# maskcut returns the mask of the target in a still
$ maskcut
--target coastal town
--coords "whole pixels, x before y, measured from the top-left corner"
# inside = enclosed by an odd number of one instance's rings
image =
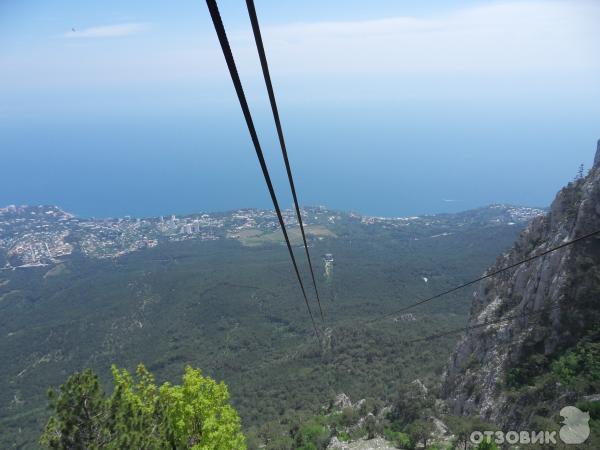
[[[262,243],[258,238],[270,237],[263,242],[277,242],[281,240],[278,233],[279,223],[274,210],[244,209],[221,213],[202,213],[187,215],[171,215],[167,217],[137,218],[127,216],[120,218],[80,218],[55,206],[19,206],[11,205],[0,209],[0,268],[6,270],[56,264],[71,255],[78,254],[91,258],[116,258],[134,252],[155,247],[168,242],[178,242],[190,240],[213,241],[225,239],[238,240],[242,243]],[[528,221],[532,218],[543,213],[543,209],[503,205],[493,205],[463,213],[391,218],[364,216],[354,213],[343,213],[330,210],[324,207],[308,207],[301,210],[309,238],[321,239],[335,237],[337,228],[345,226],[376,227],[393,230],[400,229],[415,231],[413,239],[442,237],[474,223],[484,223],[510,226]],[[288,209],[283,211],[283,218],[287,226],[292,230],[299,228],[294,210]],[[333,263],[332,255],[321,255],[326,263]]]

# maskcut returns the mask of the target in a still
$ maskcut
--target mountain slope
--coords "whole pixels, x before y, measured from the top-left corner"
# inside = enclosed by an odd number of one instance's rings
[[[600,236],[595,236],[482,282],[474,295],[468,324],[472,326],[483,322],[526,314],[516,319],[471,330],[459,343],[443,378],[442,394],[449,402],[454,414],[477,415],[506,428],[515,429],[536,423],[557,413],[561,407],[595,399],[600,383],[600,304]],[[558,192],[547,215],[535,218],[522,233],[512,249],[503,255],[488,269],[488,273],[576,238],[600,229],[600,141],[594,163],[588,175],[579,177]]]
[[[5,363],[0,365],[0,444],[0,448],[34,448],[45,420],[46,390],[63,382],[70,373],[91,366],[108,388],[112,362],[131,370],[142,361],[159,379],[175,381],[186,365],[198,367],[213,378],[226,381],[246,430],[282,416],[287,411],[312,413],[340,391],[356,398],[370,397],[388,400],[401,384],[419,378],[427,382],[438,378],[456,342],[456,336],[408,349],[398,343],[419,337],[429,330],[458,327],[466,321],[470,299],[461,292],[430,308],[425,304],[410,322],[391,317],[374,325],[366,321],[473,278],[511,244],[536,210],[497,205],[463,213],[404,218],[374,218],[316,208],[306,209],[308,229],[320,231],[308,235],[326,320],[327,349],[323,352],[315,340],[279,231],[270,227],[273,212],[250,210],[166,218],[94,220],[73,217],[54,207],[11,207],[0,210],[0,261],[3,250],[8,257],[0,262],[0,356]],[[319,255],[333,254],[330,271]],[[308,275],[305,262],[301,273]]]

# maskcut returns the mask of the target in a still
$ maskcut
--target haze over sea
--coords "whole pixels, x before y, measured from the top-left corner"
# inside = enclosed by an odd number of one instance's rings
[[[536,117],[503,119],[498,110],[467,114],[458,106],[448,104],[430,108],[435,114],[418,109],[415,105],[382,109],[380,105],[334,112],[321,108],[312,114],[308,107],[286,116],[288,143],[302,203],[308,205],[324,204],[330,207],[376,215],[410,215],[462,210],[495,202],[540,206],[547,205],[558,188],[574,176],[580,163],[590,166],[595,142],[592,119],[582,114],[578,123],[565,123],[563,118]],[[56,204],[83,216],[146,216],[248,207],[272,207],[255,156],[237,109],[196,117],[138,117],[124,121],[118,117],[100,117],[94,120],[68,119],[32,119],[25,124],[1,125],[0,146],[3,150],[0,204]],[[265,149],[272,157],[271,166],[285,206],[291,204],[276,143],[270,138]],[[501,135],[497,130],[498,124],[503,122]]]
[[[344,11],[314,1],[282,7],[278,2],[257,2],[284,128],[301,203],[375,215],[398,216],[463,210],[496,202],[546,207],[560,187],[574,177],[581,162],[589,169],[600,132],[600,41],[597,26],[600,10],[597,2],[456,1],[434,3],[382,1],[367,9],[362,2],[349,1]],[[0,204],[55,204],[81,216],[151,216],[252,207],[271,208],[271,203],[205,6],[185,0],[175,12],[163,6],[109,1],[110,7],[92,11],[71,0],[59,0],[51,8],[43,2],[3,7],[0,35]],[[283,205],[292,205],[244,5],[223,4],[223,13],[252,109]]]

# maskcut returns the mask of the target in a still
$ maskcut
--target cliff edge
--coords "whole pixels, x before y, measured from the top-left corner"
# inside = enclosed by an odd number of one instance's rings
[[[568,404],[574,404],[598,392],[598,367],[600,350],[600,235],[596,235],[486,280],[474,291],[468,326],[490,321],[508,320],[469,331],[459,343],[442,378],[442,394],[454,414],[474,415],[506,427],[528,425],[536,417],[545,416]],[[600,229],[600,140],[592,167],[586,177],[581,173],[557,194],[547,215],[536,217],[520,236],[514,246],[488,269],[489,273],[577,238]]]

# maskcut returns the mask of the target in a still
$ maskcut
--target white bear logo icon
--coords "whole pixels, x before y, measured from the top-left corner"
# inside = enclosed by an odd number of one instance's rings
[[[590,419],[590,416],[588,412],[584,412],[573,406],[567,406],[561,409],[560,414],[564,419],[562,422],[563,425],[560,430],[559,434],[562,441],[567,444],[580,444],[586,441],[590,433],[590,428],[588,423]]]

